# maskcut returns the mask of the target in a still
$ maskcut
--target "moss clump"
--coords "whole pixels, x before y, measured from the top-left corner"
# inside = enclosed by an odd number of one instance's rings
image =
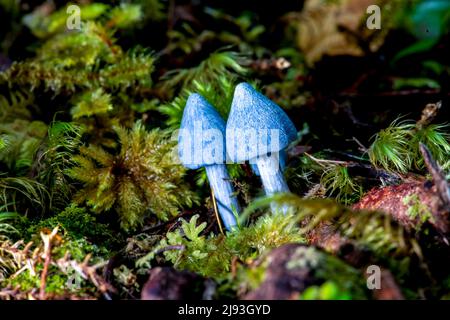
[[[411,219],[416,219],[420,222],[415,225],[417,230],[420,230],[422,224],[433,219],[433,217],[427,205],[421,202],[417,194],[412,194],[403,198],[403,202],[408,208],[408,214]]]
[[[337,283],[333,281],[325,281],[322,285],[318,286],[311,286],[307,288],[304,292],[299,295],[299,299],[304,300],[351,300],[352,298],[351,294],[341,289]]]
[[[58,226],[65,236],[67,236],[75,240],[85,239],[93,243],[101,244],[101,246],[110,250],[118,246],[122,237],[116,233],[113,237],[113,231],[105,224],[99,223],[94,216],[85,209],[72,204],[63,211],[52,217],[45,219],[36,221],[29,221],[28,223],[30,226],[26,229],[26,233],[31,237],[36,237],[40,231],[47,229],[50,230]]]
[[[352,203],[358,200],[362,195],[363,190],[361,186],[349,175],[347,167],[340,165],[333,165],[326,169],[322,176],[320,181],[323,186],[327,191],[329,195],[334,196],[336,200],[342,203],[347,205]]]
[[[376,135],[373,142],[368,151],[370,160],[374,166],[381,167],[389,171],[404,173],[414,169],[422,171],[425,167],[423,158],[419,150],[419,144],[423,142],[430,150],[434,159],[442,165],[446,165],[448,160],[448,155],[450,152],[450,135],[444,130],[448,129],[448,125],[441,125],[431,124],[418,128],[416,124],[406,122],[398,123],[395,120],[389,127],[382,130]]]
[[[183,180],[185,168],[175,162],[173,155],[174,142],[169,140],[168,134],[156,129],[148,133],[141,123],[137,122],[131,131],[118,127],[115,130],[119,138],[120,148],[116,153],[110,153],[101,148],[94,145],[80,148],[80,155],[74,157],[76,166],[68,170],[68,175],[84,184],[75,196],[75,201],[80,204],[86,203],[96,214],[114,209],[120,217],[121,226],[126,230],[134,229],[143,223],[145,217],[151,214],[162,220],[166,220],[171,216],[175,216],[181,206],[190,206],[197,201],[196,195],[192,192]]]

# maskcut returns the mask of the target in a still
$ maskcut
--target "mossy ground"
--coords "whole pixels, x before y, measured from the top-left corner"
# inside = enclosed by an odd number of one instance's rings
[[[288,265],[295,269],[319,255],[324,262],[311,267],[319,280],[295,295],[300,299],[368,299],[375,297],[367,289],[364,274],[368,263],[378,265],[390,271],[405,298],[449,298],[450,292],[448,267],[440,264],[450,255],[440,241],[448,235],[434,229],[433,210],[412,193],[403,198],[410,218],[421,221],[411,229],[392,218],[388,212],[350,210],[372,188],[396,185],[412,179],[431,179],[419,147],[423,143],[446,175],[450,167],[450,142],[448,94],[450,87],[450,23],[445,2],[434,1],[438,9],[429,13],[422,2],[380,1],[385,25],[380,31],[365,29],[366,8],[349,8],[344,2],[306,1],[302,8],[297,1],[270,2],[186,1],[79,1],[82,23],[78,29],[68,31],[66,5],[62,2],[1,0],[0,11],[0,299],[89,299],[138,299],[150,269],[162,265],[191,271],[212,279],[216,285],[215,298],[238,298],[261,285],[266,277],[266,265],[260,262],[274,249],[293,243],[304,246],[305,253]],[[284,109],[299,130],[298,139],[289,146],[285,176],[292,193],[264,198],[260,180],[246,163],[227,166],[238,198],[244,208],[237,231],[225,234],[217,217],[204,170],[187,170],[168,155],[175,149],[174,135],[180,124],[187,96],[194,91],[203,95],[226,120],[236,84],[247,81]],[[317,241],[324,225],[331,226],[341,246],[336,250]],[[269,206],[273,201],[292,208],[287,216],[272,211]],[[430,33],[425,35],[415,27],[417,21],[429,23]],[[359,21],[357,29],[345,21]],[[344,17],[344,23],[332,17]]]

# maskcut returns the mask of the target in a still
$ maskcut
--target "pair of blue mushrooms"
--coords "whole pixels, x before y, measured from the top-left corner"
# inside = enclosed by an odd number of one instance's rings
[[[209,182],[217,202],[218,210],[226,230],[233,230],[237,224],[235,213],[239,215],[240,209],[225,163],[241,163],[249,160],[254,172],[261,177],[264,189],[267,195],[282,192],[289,192],[283,173],[286,154],[285,149],[291,142],[297,138],[297,131],[293,123],[281,108],[247,83],[241,83],[236,86],[227,123],[223,119],[211,104],[206,101],[201,95],[194,93],[189,96],[184,111],[178,138],[178,153],[182,164],[189,169],[205,168]]]

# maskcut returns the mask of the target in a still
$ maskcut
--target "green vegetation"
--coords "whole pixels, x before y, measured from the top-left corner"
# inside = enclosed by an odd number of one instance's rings
[[[450,150],[450,137],[447,131],[449,125],[432,124],[418,129],[414,124],[402,122],[402,123],[393,122],[389,127],[380,131],[376,136],[369,150],[369,156],[371,161],[375,166],[379,166],[387,170],[405,173],[414,169],[419,170],[424,170],[424,162],[419,150],[419,143],[425,144],[430,150],[436,161],[442,165],[446,165],[448,161],[448,157]]]
[[[149,261],[154,258],[154,253],[165,248],[178,246],[178,249],[164,251],[164,257],[178,268],[191,270],[206,276],[224,277],[230,269],[232,258],[236,257],[244,261],[257,257],[268,250],[289,243],[301,242],[305,241],[300,237],[299,230],[291,216],[286,216],[279,214],[272,215],[268,214],[260,218],[252,225],[243,229],[226,235],[210,236],[202,234],[206,226],[204,222],[197,226],[198,215],[193,216],[189,222],[183,220],[181,229],[167,233],[166,237],[154,251],[136,262],[139,267],[150,267]]]
[[[446,97],[450,81],[450,66],[448,62],[450,23],[447,2],[438,0],[378,1],[383,13],[382,29],[378,31],[365,28],[366,10],[358,1],[305,1],[301,8],[297,1],[286,0],[280,7],[254,0],[240,3],[221,1],[208,4],[203,0],[188,2],[154,0],[73,1],[80,9],[80,27],[68,28],[68,18],[75,18],[62,1],[0,0],[0,299],[138,299],[153,267],[163,266],[199,274],[212,282],[213,298],[241,298],[260,287],[266,279],[272,250],[294,243],[300,248],[285,267],[291,270],[307,265],[314,280],[303,291],[293,293],[292,299],[370,299],[376,296],[366,290],[364,272],[370,263],[389,271],[404,298],[449,298],[450,274],[442,265],[449,253],[444,244],[450,241],[445,221],[445,177],[439,187],[418,146],[425,144],[447,180],[450,167],[450,130]],[[237,231],[224,233],[204,169],[187,170],[177,160],[177,134],[189,94],[200,93],[227,121],[236,84],[247,81],[284,110],[298,129],[298,139],[286,148],[285,177],[291,192],[264,197],[261,181],[248,163],[226,164],[242,210]],[[422,193],[399,193],[389,212],[386,208],[354,210],[360,202],[382,203],[373,191],[406,185],[406,191],[419,187]],[[399,220],[392,208],[406,210]]]
[[[68,170],[69,176],[83,183],[83,188],[76,193],[74,197],[75,201],[81,204],[85,202],[97,213],[107,211],[113,208],[119,214],[121,225],[124,229],[134,228],[142,222],[148,209],[161,220],[166,220],[171,216],[177,215],[179,206],[191,206],[196,198],[182,179],[186,169],[177,163],[173,155],[174,142],[169,141],[167,134],[155,129],[148,133],[138,121],[130,132],[120,127],[115,128],[118,137],[120,148],[116,155],[110,154],[100,147],[93,145],[80,148],[80,155],[73,156],[74,161],[77,165]]]

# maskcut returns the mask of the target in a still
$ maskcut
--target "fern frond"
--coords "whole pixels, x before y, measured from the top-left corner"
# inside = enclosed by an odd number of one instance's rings
[[[0,152],[8,147],[8,142],[5,138],[4,136],[0,136]]]
[[[47,127],[42,121],[35,121],[31,122],[18,119],[11,123],[4,123],[0,124],[0,134],[2,134],[3,140],[6,145],[4,149],[0,151],[0,161],[6,164],[10,172],[22,174],[29,170],[33,162],[39,147],[46,134]]]
[[[14,92],[10,92],[10,96],[8,100],[4,95],[0,95],[0,119],[1,123],[12,122],[17,119],[30,120],[31,115],[28,107],[32,105],[34,101],[34,96],[32,93],[21,91]]]
[[[223,77],[231,77],[237,75],[245,75],[247,72],[246,68],[242,67],[238,62],[239,56],[236,52],[227,51],[223,52],[217,52],[213,53],[206,59],[201,62],[198,66],[187,69],[181,69],[168,72],[164,75],[162,87],[167,89],[179,87],[190,88],[194,80],[198,81],[200,83],[212,83]]]

